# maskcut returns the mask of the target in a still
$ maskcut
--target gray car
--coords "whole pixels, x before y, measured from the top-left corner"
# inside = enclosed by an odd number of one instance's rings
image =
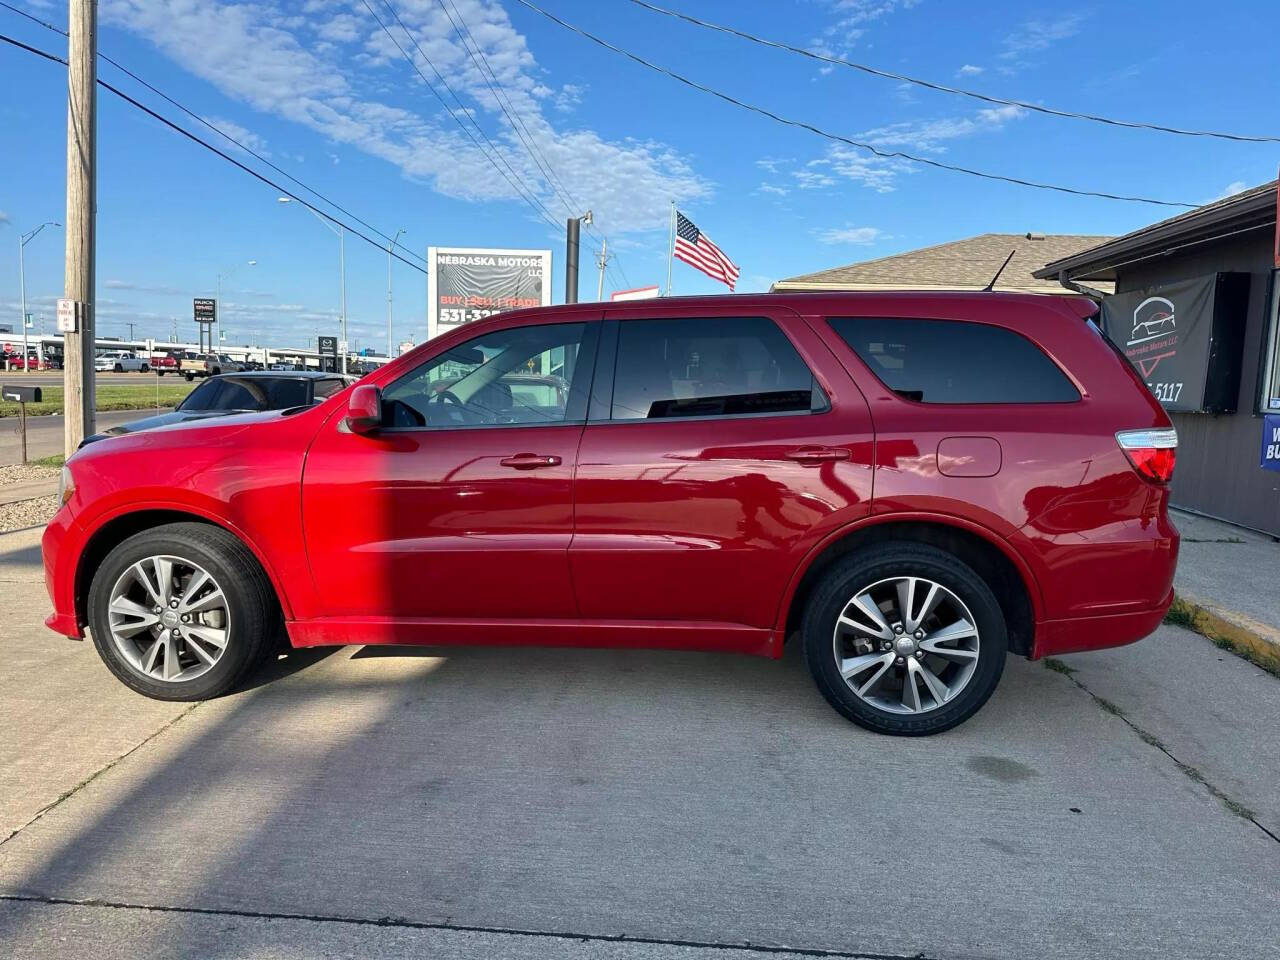
[[[119,425],[84,439],[82,445],[118,435],[156,428],[170,424],[240,413],[293,408],[316,403],[338,392],[354,381],[349,377],[312,371],[281,372],[259,371],[228,374],[211,377],[193,390],[172,412],[144,418]]]

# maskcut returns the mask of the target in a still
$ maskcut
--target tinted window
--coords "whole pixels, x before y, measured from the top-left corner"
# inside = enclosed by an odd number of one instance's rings
[[[624,321],[620,323],[612,411],[614,420],[780,413],[825,409],[825,399],[808,368],[781,330],[768,318],[692,318],[688,319]]]
[[[328,378],[315,381],[314,396],[316,400],[324,399],[340,391],[345,385],[343,380],[335,378]]]
[[[1033,342],[1010,330],[979,323],[899,318],[858,318],[830,318],[830,324],[886,386],[904,398],[918,402],[943,404],[1044,403],[1079,401],[1079,393],[1058,367]]]
[[[177,410],[190,411],[198,411],[215,409],[214,404],[221,387],[221,382],[216,380],[207,380],[191,391],[188,395],[178,406]]]
[[[590,375],[590,362],[578,363],[588,325],[579,323],[518,327],[487,334],[468,341],[428,361],[384,390],[384,424],[390,427],[442,427],[556,423],[583,418],[585,411],[573,410],[574,381]],[[531,374],[535,383],[543,379],[566,385],[564,390],[529,390]]]

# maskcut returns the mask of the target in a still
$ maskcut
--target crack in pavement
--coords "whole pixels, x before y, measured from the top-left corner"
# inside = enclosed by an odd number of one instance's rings
[[[421,930],[429,930],[589,942],[682,947],[696,949],[757,953],[763,955],[788,955],[847,960],[941,960],[941,958],[920,953],[898,954],[859,952],[760,944],[609,934],[585,933],[455,923],[448,921],[427,921],[398,917],[367,917],[190,906],[134,903],[108,900],[64,898],[34,894],[0,894],[0,902],[24,903],[42,905],[98,908],[176,914],[234,917],[249,919],[294,921]]]
[[[184,710],[166,722],[149,735],[41,808],[35,815],[0,840],[2,846],[91,783],[192,713],[201,703],[197,702],[191,704]]]
[[[1130,719],[1120,706],[1096,694],[1074,676],[1075,670],[1056,658],[1049,657],[1043,661],[1046,668],[1063,676],[1085,693],[1104,711],[1116,717],[1132,729],[1143,742],[1157,749],[1172,761],[1180,772],[1203,787],[1232,814],[1253,824],[1273,841],[1280,843],[1280,837],[1257,820],[1255,813],[1243,804],[1231,797],[1205,777],[1199,769],[1181,760],[1158,738]]]

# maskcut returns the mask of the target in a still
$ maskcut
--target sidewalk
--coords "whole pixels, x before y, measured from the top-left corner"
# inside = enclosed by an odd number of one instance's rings
[[[1275,577],[1280,568],[1280,543],[1267,536],[1217,521],[1174,510],[1174,521],[1183,536],[1175,582],[1175,592],[1196,621],[1196,628],[1249,650],[1264,658],[1270,657],[1274,665],[1280,666],[1280,591],[1276,590]]]

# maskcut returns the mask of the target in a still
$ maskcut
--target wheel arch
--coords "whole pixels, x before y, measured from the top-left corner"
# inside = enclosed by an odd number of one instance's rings
[[[117,513],[100,522],[88,536],[78,556],[75,570],[74,591],[76,618],[81,625],[88,622],[88,592],[93,575],[111,550],[130,537],[147,530],[173,523],[201,523],[222,529],[236,538],[252,552],[271,584],[273,593],[285,617],[292,617],[289,600],[270,564],[256,544],[240,530],[221,520],[185,504],[179,505],[151,506]]]
[[[1029,657],[1034,647],[1035,623],[1042,615],[1042,600],[1035,578],[1024,562],[1006,541],[982,527],[956,517],[931,514],[904,515],[896,513],[857,522],[834,532],[810,550],[794,574],[781,603],[777,620],[777,635],[784,639],[798,630],[804,606],[814,586],[829,567],[842,557],[873,544],[895,541],[923,543],[935,546],[957,556],[975,569],[994,590],[1008,626],[1010,652]]]

